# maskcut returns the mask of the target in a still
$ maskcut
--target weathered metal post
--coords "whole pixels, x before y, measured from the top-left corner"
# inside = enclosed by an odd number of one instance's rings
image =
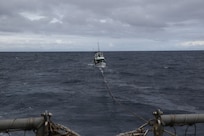
[[[153,128],[154,136],[163,136],[164,129],[162,124],[161,121],[161,115],[164,113],[162,111],[158,110],[154,112],[153,111],[153,115],[154,115],[156,119],[153,124]]]

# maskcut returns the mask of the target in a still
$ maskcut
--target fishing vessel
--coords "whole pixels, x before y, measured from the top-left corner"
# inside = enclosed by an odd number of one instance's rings
[[[105,58],[102,52],[99,51],[95,53],[94,58],[94,63],[96,67],[105,68],[106,67],[106,63]]]
[[[103,54],[100,50],[99,47],[99,43],[98,46],[98,51],[95,53],[94,58],[94,62],[95,66],[101,68],[105,68],[106,67],[106,63],[105,58]]]

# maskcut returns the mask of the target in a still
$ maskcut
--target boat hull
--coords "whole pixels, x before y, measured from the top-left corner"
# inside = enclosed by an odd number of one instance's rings
[[[95,66],[95,67],[104,68],[106,67],[106,63],[104,62],[98,62],[100,63],[96,63]]]

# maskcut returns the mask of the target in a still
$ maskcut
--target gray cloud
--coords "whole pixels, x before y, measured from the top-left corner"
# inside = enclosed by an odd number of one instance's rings
[[[24,33],[40,35],[71,35],[88,37],[98,39],[112,38],[112,41],[124,39],[134,39],[135,43],[133,42],[130,44],[136,44],[140,41],[144,41],[144,45],[145,45],[145,39],[151,41],[160,42],[159,44],[172,41],[172,44],[175,44],[175,41],[181,42],[194,41],[198,40],[200,41],[204,41],[203,27],[204,23],[204,8],[203,10],[204,0],[172,0],[170,1],[156,0],[81,0],[26,0],[4,1],[0,0],[0,30],[1,34],[5,33],[26,34]],[[171,48],[168,44],[165,49]],[[146,44],[150,44],[149,41]]]

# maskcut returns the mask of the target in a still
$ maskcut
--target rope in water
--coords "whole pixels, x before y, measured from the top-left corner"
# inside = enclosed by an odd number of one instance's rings
[[[106,79],[102,68],[99,68],[100,71],[103,78],[105,84],[108,92],[112,99],[114,101],[122,107],[129,112],[135,117],[145,122],[147,122],[147,120],[142,117],[134,112],[128,108],[115,98],[110,88]]]

